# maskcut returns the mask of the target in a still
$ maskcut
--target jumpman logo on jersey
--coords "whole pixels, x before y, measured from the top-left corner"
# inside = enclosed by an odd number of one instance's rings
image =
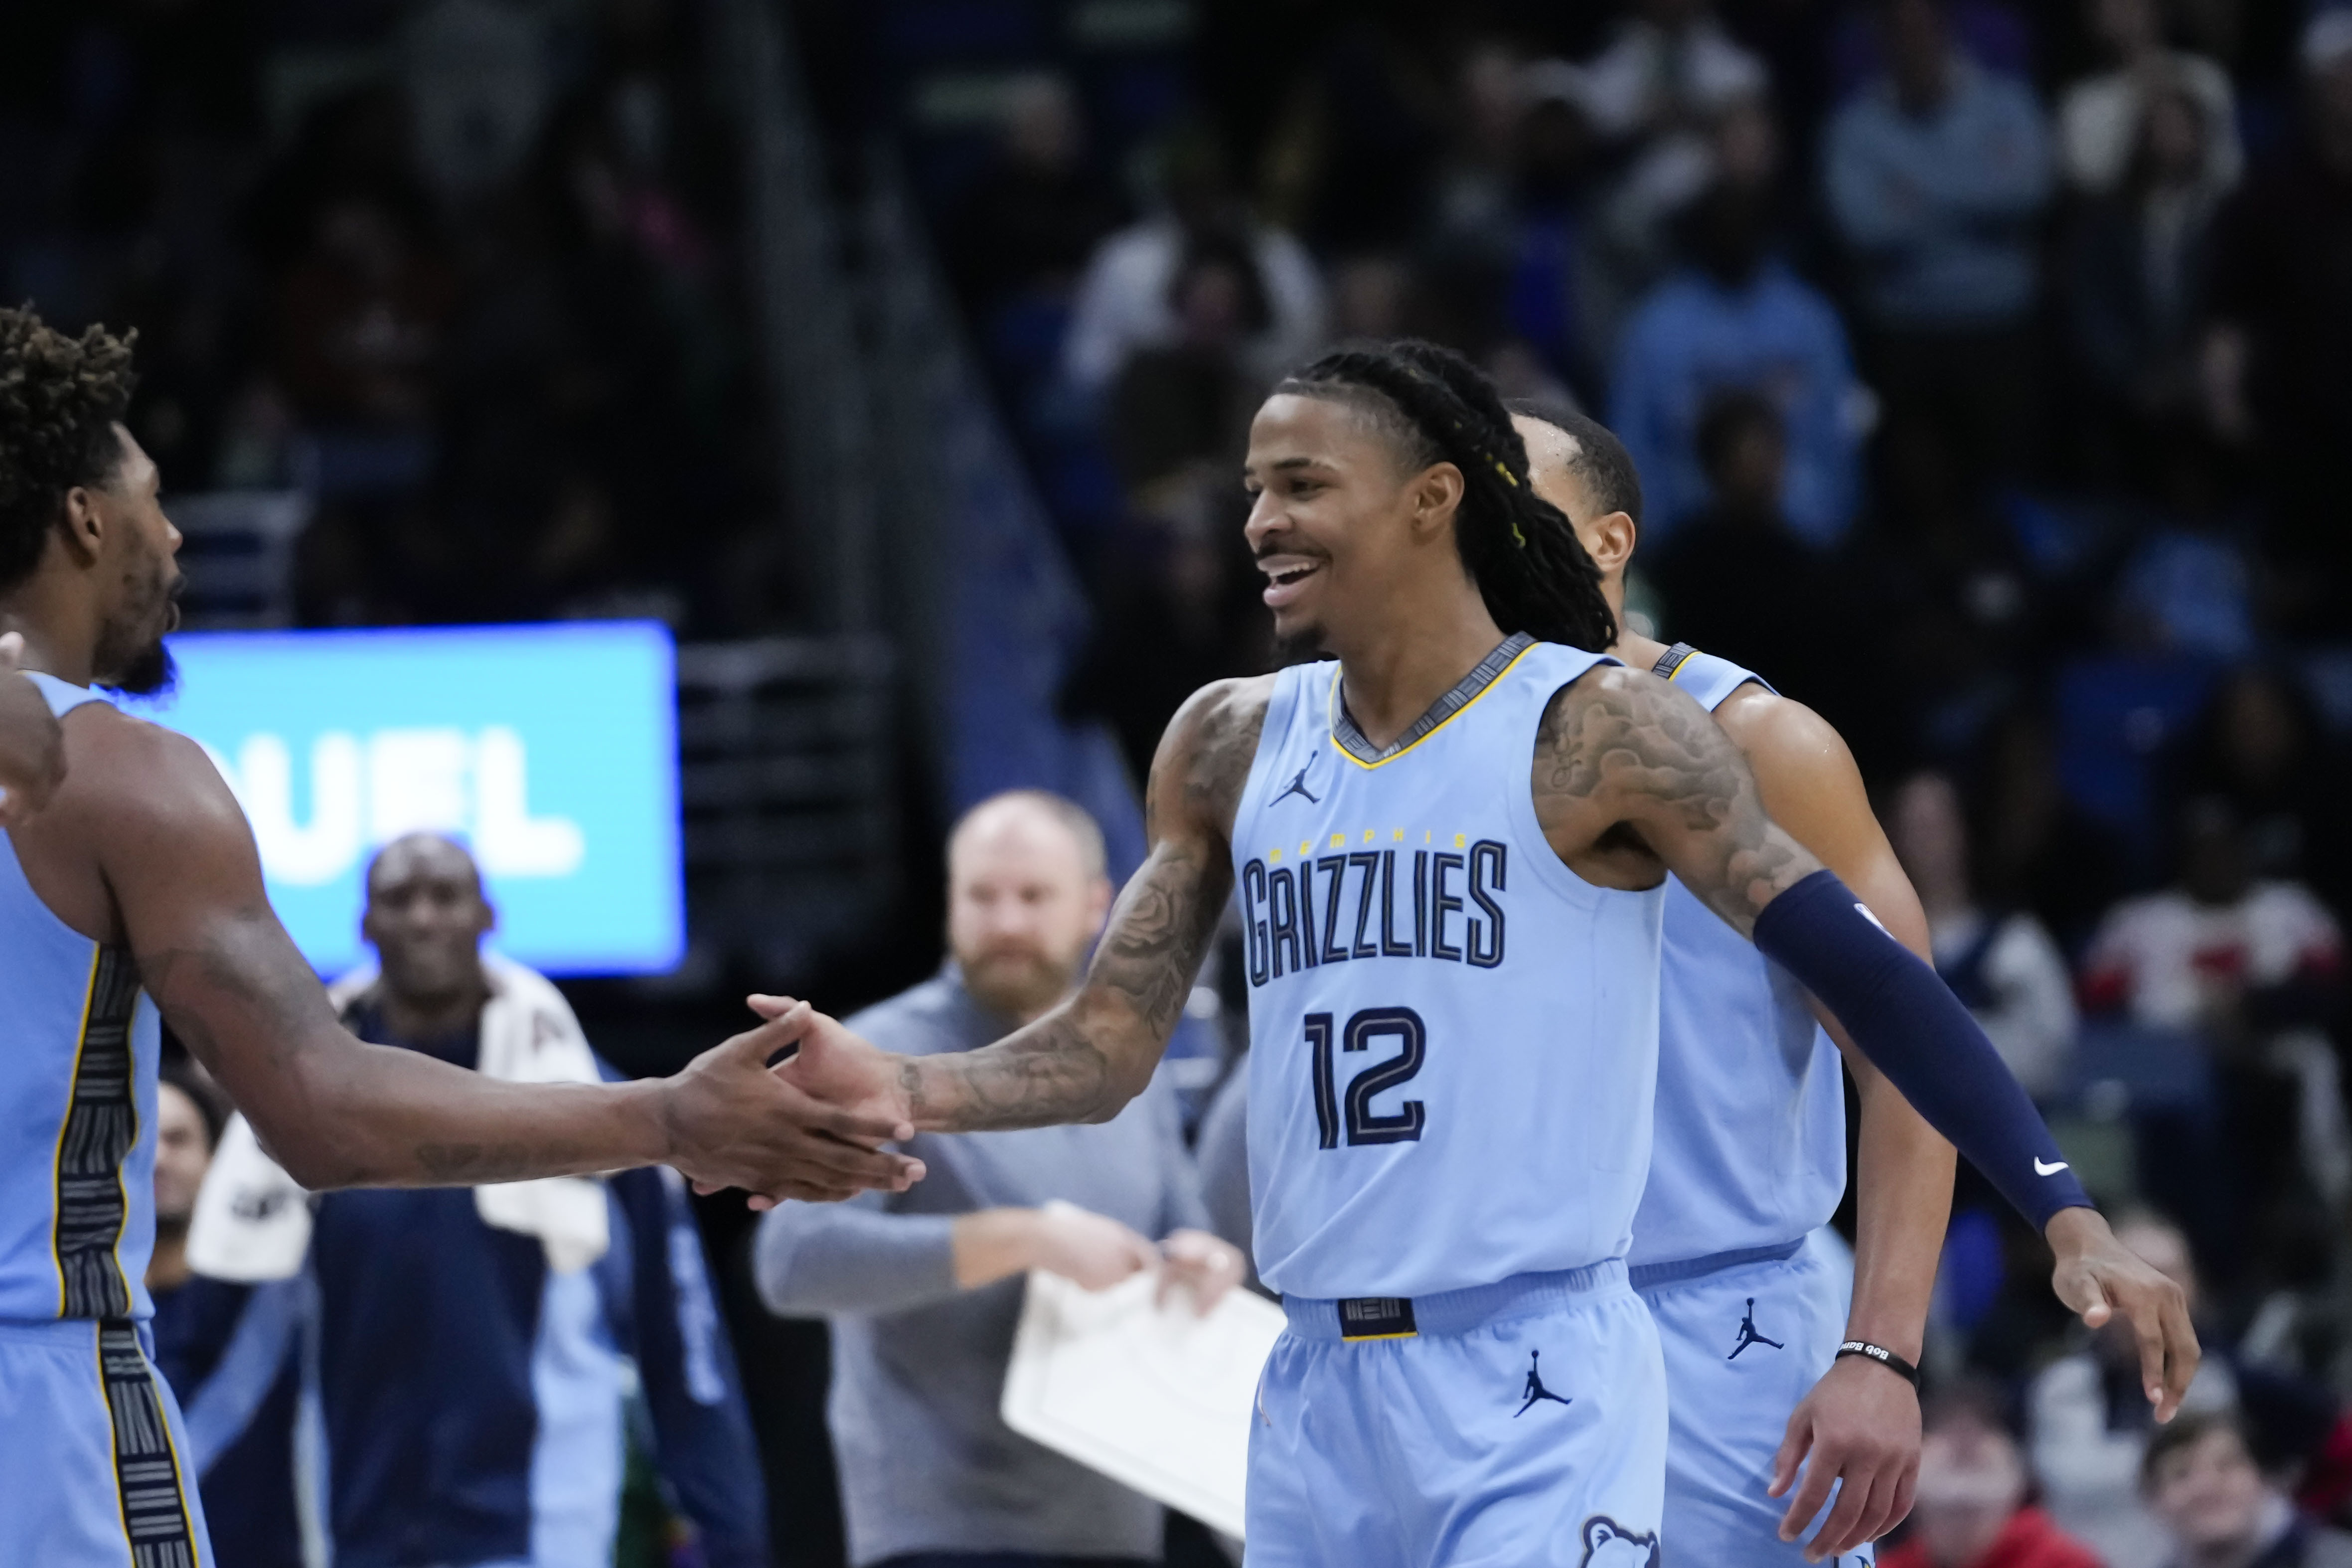
[[[1747,1299],[1747,1310],[1738,1330],[1738,1342],[1727,1360],[1736,1359],[1745,1349],[1756,1344],[1761,1344],[1776,1349],[1784,1348],[1782,1342],[1769,1339],[1757,1331],[1753,1319],[1754,1298]]]
[[[1514,1418],[1525,1415],[1538,1401],[1548,1400],[1567,1405],[1572,1403],[1570,1398],[1556,1394],[1545,1388],[1540,1379],[1538,1367],[1539,1351],[1531,1351],[1531,1363],[1523,1390],[1525,1401]]]
[[[1293,795],[1302,796],[1311,804],[1319,804],[1319,797],[1306,788],[1305,780],[1307,772],[1311,769],[1313,758],[1299,770],[1285,789],[1269,803],[1269,806],[1280,803]]]

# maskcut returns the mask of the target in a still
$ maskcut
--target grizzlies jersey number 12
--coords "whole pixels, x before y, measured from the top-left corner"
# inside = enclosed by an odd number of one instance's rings
[[[1344,714],[1336,662],[1294,667],[1278,674],[1232,839],[1246,939],[1252,1039],[1248,1146],[1257,1264],[1271,1288],[1304,1297],[1422,1296],[1623,1255],[1649,1163],[1656,1057],[1662,892],[1599,889],[1562,865],[1539,831],[1530,789],[1536,732],[1551,695],[1607,658],[1518,636],[1506,642],[1385,753],[1375,753]]]

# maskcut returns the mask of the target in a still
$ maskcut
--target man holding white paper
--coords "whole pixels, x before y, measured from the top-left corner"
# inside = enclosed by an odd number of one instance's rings
[[[906,1194],[867,1193],[845,1205],[788,1205],[767,1215],[758,1239],[755,1268],[763,1300],[781,1315],[827,1315],[834,1322],[834,1379],[829,1408],[853,1564],[915,1568],[982,1561],[999,1568],[1159,1560],[1164,1522],[1160,1505],[1007,1429],[998,1402],[1022,1308],[1022,1277],[1038,1268],[1098,1290],[1149,1268],[1189,1288],[1203,1311],[1243,1275],[1238,1250],[1212,1236],[1171,1092],[1157,1083],[1109,1122],[919,1139],[906,1152],[925,1161],[929,1176]],[[983,802],[960,823],[949,841],[950,961],[938,976],[854,1019],[860,1032],[908,1055],[972,1049],[1040,1016],[1067,995],[1110,905],[1100,831],[1078,806],[1041,792],[1021,791]]]

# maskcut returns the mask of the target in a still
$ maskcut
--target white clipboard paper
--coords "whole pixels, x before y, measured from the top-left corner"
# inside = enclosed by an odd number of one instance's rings
[[[1279,1308],[1236,1286],[1204,1317],[1196,1313],[1189,1290],[1176,1289],[1164,1306],[1155,1304],[1157,1273],[1142,1273],[1104,1291],[1091,1292],[1061,1277],[1033,1269],[1001,1402],[1001,1415],[1011,1429],[1234,1538],[1242,1537],[1248,1443],[1259,1374],[1286,1320]]]

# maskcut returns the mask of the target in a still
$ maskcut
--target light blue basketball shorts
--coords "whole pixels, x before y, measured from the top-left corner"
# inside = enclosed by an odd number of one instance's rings
[[[1262,1377],[1248,1471],[1246,1562],[1250,1568],[1656,1568],[1667,1424],[1664,1373],[1655,1328],[1617,1259],[1574,1270],[1517,1276],[1495,1285],[1412,1300],[1285,1300],[1290,1328],[1276,1343]]]
[[[1767,1496],[1774,1461],[1792,1411],[1832,1362],[1848,1318],[1851,1279],[1810,1243],[1769,1253],[1637,1268],[1633,1279],[1654,1319],[1664,1352],[1671,1415],[1665,1477],[1664,1562],[1668,1568],[1713,1568],[1718,1564],[1792,1568],[1803,1563],[1802,1542],[1782,1542],[1778,1531],[1788,1500]],[[1830,1560],[1836,1568],[1859,1568],[1874,1561],[1872,1549]]]
[[[188,1448],[177,1404],[148,1356],[144,1327],[123,1321],[71,1320],[42,1322],[0,1321],[0,1553],[6,1561],[51,1568],[213,1568],[197,1489],[182,1458]]]

